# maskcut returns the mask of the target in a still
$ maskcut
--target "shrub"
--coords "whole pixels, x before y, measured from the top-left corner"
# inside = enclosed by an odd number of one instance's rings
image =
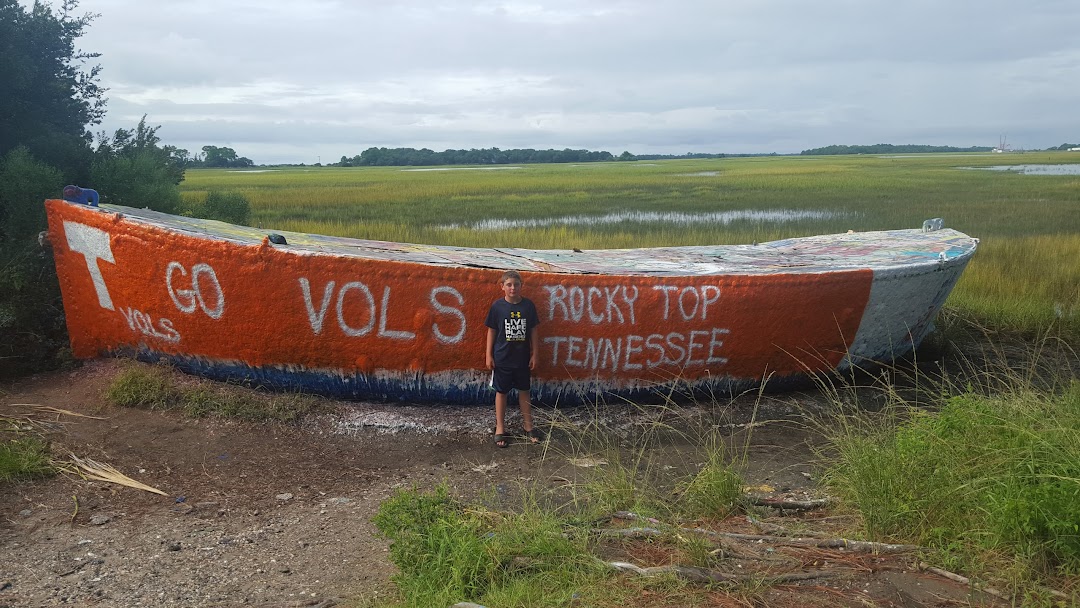
[[[222,221],[235,224],[247,225],[250,221],[251,208],[249,201],[242,193],[234,191],[215,191],[209,192],[203,202],[193,204],[188,212],[193,216],[202,218]]]
[[[43,200],[58,195],[63,184],[60,172],[34,159],[25,148],[17,148],[0,158],[0,181],[4,186],[0,193],[0,377],[58,367],[64,359],[57,355],[67,343],[58,283],[50,252],[38,246],[38,233],[46,228]]]

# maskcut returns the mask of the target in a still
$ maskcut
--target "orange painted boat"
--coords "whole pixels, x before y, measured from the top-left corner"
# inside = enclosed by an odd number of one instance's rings
[[[518,270],[525,278],[524,292],[538,307],[541,362],[534,373],[534,399],[546,404],[570,404],[617,398],[648,400],[659,394],[726,393],[760,385],[777,386],[818,373],[900,358],[916,349],[977,246],[977,239],[929,223],[921,229],[815,236],[750,245],[583,251],[461,248],[356,240],[296,233],[269,234],[256,229],[117,206],[91,206],[50,199],[45,204],[73,352],[82,359],[110,353],[129,353],[145,360],[167,359],[185,371],[220,379],[245,379],[266,386],[352,398],[489,405],[491,398],[484,354],[486,312],[501,292],[496,282],[506,269]]]

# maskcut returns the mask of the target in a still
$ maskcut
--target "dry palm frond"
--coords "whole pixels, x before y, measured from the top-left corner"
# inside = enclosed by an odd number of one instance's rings
[[[71,461],[75,465],[79,474],[86,479],[103,481],[134,488],[166,496],[168,495],[162,491],[134,480],[124,475],[110,465],[90,459],[82,459],[72,454]]]
[[[37,404],[10,404],[14,406],[28,406],[38,411],[53,413],[60,415],[65,415],[100,420],[105,420],[108,418],[88,415],[52,406]]]

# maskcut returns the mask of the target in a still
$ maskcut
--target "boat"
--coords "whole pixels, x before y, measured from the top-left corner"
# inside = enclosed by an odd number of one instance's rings
[[[539,315],[540,360],[533,374],[533,398],[537,403],[559,405],[727,394],[761,386],[784,387],[821,374],[889,362],[911,354],[932,328],[932,322],[976,249],[978,240],[929,220],[922,228],[815,236],[744,245],[598,250],[484,249],[397,243],[265,230],[120,206],[49,200],[45,205],[73,354],[80,359],[119,354],[150,361],[165,360],[185,371],[207,377],[358,400],[490,405],[492,398],[484,352],[486,310],[502,294],[498,283],[505,270],[518,270],[524,278],[524,295],[535,302]]]

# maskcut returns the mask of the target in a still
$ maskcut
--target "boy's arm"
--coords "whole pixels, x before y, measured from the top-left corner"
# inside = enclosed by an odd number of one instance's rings
[[[495,330],[489,327],[487,330],[486,345],[485,353],[487,369],[494,369],[494,361],[493,352],[495,340]]]
[[[539,360],[539,342],[537,328],[535,325],[529,330],[530,352],[529,369],[534,370]]]

